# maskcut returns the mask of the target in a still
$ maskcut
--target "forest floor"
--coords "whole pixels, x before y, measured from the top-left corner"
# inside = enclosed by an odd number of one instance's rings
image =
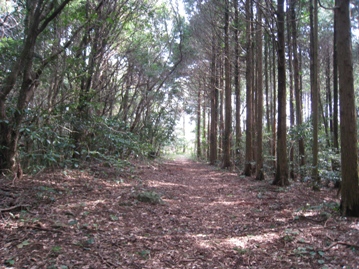
[[[338,200],[334,188],[324,188],[319,192],[314,192],[308,183],[293,182],[288,188],[271,186],[271,179],[259,181],[211,166],[182,158],[175,160],[158,160],[150,163],[138,162],[121,170],[95,164],[83,170],[59,170],[44,172],[35,176],[26,176],[20,181],[0,179],[0,268],[135,268],[192,268],[206,269],[230,268],[359,268],[359,219],[339,217]]]

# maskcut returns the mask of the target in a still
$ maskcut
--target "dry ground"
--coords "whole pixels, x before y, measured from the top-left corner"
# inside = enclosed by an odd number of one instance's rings
[[[308,184],[294,183],[288,188],[270,186],[270,179],[260,182],[209,166],[184,159],[178,160],[136,164],[121,171],[97,165],[81,170],[58,170],[23,179],[12,186],[10,181],[2,179],[0,189],[0,268],[151,268],[155,269],[166,268],[318,268],[359,268],[359,220],[339,217],[337,192],[330,188],[323,188],[321,192],[313,192]]]

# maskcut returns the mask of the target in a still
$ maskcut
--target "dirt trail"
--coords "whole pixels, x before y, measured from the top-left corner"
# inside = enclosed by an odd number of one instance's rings
[[[206,165],[181,158],[177,160],[138,165],[121,174],[110,168],[98,166],[82,171],[61,171],[45,174],[35,178],[28,178],[12,191],[21,194],[31,206],[28,211],[4,212],[0,224],[0,252],[1,264],[16,268],[209,268],[338,268],[350,265],[354,268],[359,265],[358,253],[359,225],[355,219],[346,219],[338,217],[335,190],[325,188],[320,192],[313,192],[310,187],[301,183],[294,183],[288,188],[281,188],[270,185],[270,180],[260,182]],[[7,207],[3,198],[0,208]]]

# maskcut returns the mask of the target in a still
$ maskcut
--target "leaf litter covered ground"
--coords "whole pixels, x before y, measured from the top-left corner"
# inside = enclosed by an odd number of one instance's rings
[[[286,189],[270,185],[270,179],[260,182],[206,165],[181,158],[175,161],[165,161],[149,163],[137,163],[126,169],[120,170],[99,165],[95,165],[83,170],[59,170],[28,177],[13,183],[2,178],[0,189],[0,268],[154,268],[315,268],[358,268],[359,264],[359,219],[340,217],[338,213],[338,199],[333,188],[323,188],[321,192],[313,192],[308,184],[296,182]]]

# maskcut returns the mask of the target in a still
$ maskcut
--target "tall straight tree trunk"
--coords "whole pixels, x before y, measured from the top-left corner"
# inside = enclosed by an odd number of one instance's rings
[[[224,65],[225,71],[225,119],[223,141],[223,156],[222,169],[231,167],[231,140],[232,110],[231,103],[232,105],[231,96],[231,85],[230,58],[229,35],[229,0],[225,0],[225,15],[224,29],[225,55],[225,67]]]
[[[275,38],[274,36],[272,42],[273,42],[272,49],[272,69],[271,67],[272,73],[272,124],[272,144],[271,153],[273,157],[273,167],[277,167],[277,162],[276,158],[277,154],[277,85],[276,80],[277,76],[276,71],[278,67],[276,69],[276,62],[277,58],[276,57]]]
[[[265,91],[266,101],[265,99],[266,105],[266,129],[267,133],[270,133],[271,129],[270,118],[270,105],[269,86],[270,77],[269,72],[269,63],[268,65],[269,57],[269,40],[268,35],[265,35],[264,51],[264,59],[265,79]]]
[[[207,113],[206,114],[207,103],[206,105],[207,100],[207,98],[206,100],[202,100],[202,125],[201,129],[203,130],[202,133],[201,138],[202,136],[201,149],[201,156],[203,157],[207,155],[206,139],[207,133],[206,117]],[[206,85],[206,81],[204,79],[203,85]],[[202,90],[202,94],[204,97],[204,92]]]
[[[299,55],[298,55],[296,38],[297,36],[293,34],[295,38],[294,57],[294,63],[295,81],[294,79],[295,84],[296,108],[297,124],[298,126],[302,126],[303,122],[303,104],[302,83],[302,71],[301,73],[302,65],[302,54],[300,49],[299,51]],[[299,164],[301,168],[300,171],[302,175],[304,171],[302,169],[305,165],[305,147],[304,138],[302,135],[299,139],[298,143],[299,149]],[[296,30],[296,25],[295,28]]]
[[[256,163],[257,155],[257,123],[256,125],[257,119],[257,105],[258,107],[257,98],[257,74],[257,51],[256,53],[257,47],[257,34],[256,36],[257,27],[256,23],[257,23],[256,19],[257,15],[255,14],[254,13],[254,9],[252,6],[252,26],[251,28],[253,32],[252,37],[252,57],[251,61],[253,66],[252,75],[252,130],[252,134],[253,132],[252,141],[252,150],[253,162],[254,166],[252,166],[253,171],[254,173],[257,165]]]
[[[209,161],[212,166],[216,163],[218,157],[217,156],[218,148],[217,144],[218,128],[218,99],[219,95],[217,85],[216,72],[217,66],[216,68],[217,57],[216,40],[213,35],[212,46],[211,72],[210,82],[211,90],[211,112],[210,135],[210,156]]]
[[[338,0],[336,32],[337,36],[338,63],[339,79],[340,107],[341,162],[342,166],[341,206],[341,213],[345,216],[352,216],[359,217],[359,197],[358,158],[357,143],[356,112],[354,88],[353,66],[352,57],[351,26],[349,8],[350,4],[350,0]]]
[[[319,149],[318,140],[318,135],[319,107],[318,109],[319,101],[319,87],[318,78],[319,74],[318,61],[318,7],[317,0],[310,0],[310,27],[311,31],[310,35],[311,67],[311,90],[312,98],[311,103],[312,115],[313,135],[312,140],[313,138],[312,153],[313,157],[312,166],[312,179],[316,181],[320,180],[319,179],[318,168],[318,147]]]
[[[286,139],[287,141],[286,132],[286,81],[285,58],[285,33],[284,10],[284,0],[278,0],[277,9],[278,41],[277,45],[278,63],[278,114],[277,149],[277,165],[276,174],[273,183],[274,185],[285,186],[289,185],[288,174],[288,165],[286,145]]]
[[[257,21],[256,44],[257,48],[256,50],[257,70],[256,68],[257,74],[257,123],[257,148],[256,165],[257,163],[256,172],[256,180],[264,180],[263,165],[263,73],[263,44],[262,33],[263,35],[262,22],[261,0],[258,0],[257,5]]]
[[[252,144],[253,138],[252,115],[253,111],[252,106],[252,78],[253,74],[252,71],[253,67],[252,62],[252,44],[251,21],[251,10],[252,1],[246,0],[245,8],[246,10],[246,38],[247,42],[246,47],[246,100],[247,107],[246,112],[246,144],[245,161],[244,176],[251,176],[252,171],[251,167],[251,163],[253,160],[252,150],[253,146]]]
[[[196,134],[197,154],[197,158],[201,158],[201,89],[200,91],[201,85],[198,90],[197,99],[197,123],[196,130],[197,130]]]
[[[289,103],[290,109],[289,107],[290,115],[290,127],[293,128],[295,124],[294,100],[294,93],[293,76],[294,78],[293,69],[292,38],[292,30],[290,26],[290,22],[291,18],[289,13],[288,12],[286,17],[287,33],[287,39],[288,55],[288,59],[289,81],[289,92],[290,94]],[[290,143],[289,157],[290,165],[289,164],[290,168],[289,174],[291,179],[295,179],[294,168],[294,143]],[[290,4],[288,0],[287,5],[287,10],[290,10]]]
[[[322,101],[319,95],[319,106],[321,113],[322,119],[324,126],[326,136],[327,146],[329,149],[330,147],[330,134],[329,134],[327,118],[326,118],[324,106],[323,107]]]
[[[221,161],[223,158],[223,147],[224,127],[224,79],[224,74],[223,53],[221,53],[221,57],[219,63],[219,89],[221,89],[219,97],[219,150],[219,154]]]
[[[235,112],[235,122],[236,126],[235,133],[236,133],[235,146],[236,153],[238,156],[240,149],[241,135],[240,108],[241,110],[240,97],[240,54],[239,31],[239,24],[240,22],[239,17],[238,2],[239,1],[235,0],[232,2],[234,3],[235,17],[234,37],[235,47],[235,53],[234,76],[235,98],[235,103],[236,107]]]
[[[210,154],[211,148],[211,140],[210,142],[211,136],[211,112],[209,108],[207,111],[207,122],[206,126],[207,132],[206,140],[207,144],[206,148],[207,152],[206,158],[207,156],[207,160],[211,160],[210,159],[211,152]],[[209,102],[210,104],[210,99]]]
[[[274,35],[267,34],[266,36],[267,54],[267,58],[268,68],[266,68],[267,77],[268,89],[268,94],[267,98],[268,104],[267,110],[269,110],[268,115],[268,131],[270,136],[268,148],[268,153],[271,157],[272,161],[272,166],[276,168],[276,128],[277,124],[276,119],[276,115],[277,111],[276,106],[277,101],[276,92],[276,39]],[[274,8],[271,5],[269,1],[265,1],[265,5],[266,9],[271,10]],[[268,16],[265,16],[268,24],[274,27],[273,23]],[[275,12],[273,9],[273,14]]]
[[[339,102],[338,77],[338,61],[337,40],[337,29],[341,30],[337,27],[337,12],[334,12],[334,40],[333,45],[334,43],[333,52],[333,145],[335,149],[339,152],[339,125],[338,121],[339,117],[338,106]],[[335,0],[335,6],[338,6],[338,0]]]
[[[326,58],[326,67],[325,71],[326,81],[326,109],[327,117],[329,120],[329,126],[331,138],[333,138],[333,112],[332,99],[331,80],[331,60],[330,51],[328,47],[328,50]]]
[[[183,124],[182,128],[183,126],[182,132],[183,130],[183,136],[185,139],[186,135],[186,123],[185,114],[183,114]],[[186,145],[185,143],[183,144],[182,153],[184,153],[186,152]]]

